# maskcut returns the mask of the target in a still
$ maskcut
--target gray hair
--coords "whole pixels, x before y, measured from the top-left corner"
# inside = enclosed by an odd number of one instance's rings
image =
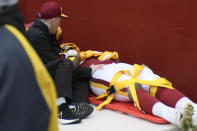
[[[19,1],[17,0],[0,0],[0,7],[6,6],[10,6],[15,4]]]

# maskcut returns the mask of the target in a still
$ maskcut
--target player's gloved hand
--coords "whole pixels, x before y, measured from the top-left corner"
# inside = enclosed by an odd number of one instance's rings
[[[72,49],[70,50],[69,50],[65,53],[63,54],[65,54],[65,58],[71,57],[75,57],[79,55],[77,51]]]

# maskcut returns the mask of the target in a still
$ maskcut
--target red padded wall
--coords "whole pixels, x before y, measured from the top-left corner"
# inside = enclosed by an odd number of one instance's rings
[[[83,50],[87,50],[89,49],[103,51],[107,50],[111,51],[115,50],[119,52],[120,57],[122,61],[130,63],[146,64],[157,74],[166,78],[173,83],[174,87],[175,87],[197,102],[197,89],[196,85],[197,63],[196,59],[197,55],[196,51],[197,47],[197,7],[196,9],[197,2],[190,0],[115,0],[98,0],[100,1],[86,0],[69,1],[67,0],[55,0],[58,2],[71,14],[71,18],[66,20],[62,21],[62,25],[65,40],[68,42],[74,42]],[[33,21],[40,5],[47,0],[33,0],[35,1],[20,0],[20,8],[24,16],[26,23]]]

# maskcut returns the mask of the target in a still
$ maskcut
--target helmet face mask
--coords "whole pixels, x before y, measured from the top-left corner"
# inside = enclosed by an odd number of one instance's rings
[[[64,52],[65,53],[66,52],[71,49],[70,48],[70,47],[66,45],[65,45],[61,47],[63,53]]]
[[[80,53],[80,49],[73,43],[65,43],[60,45],[62,51],[61,52],[61,53],[65,53],[69,50],[75,50],[79,53]]]

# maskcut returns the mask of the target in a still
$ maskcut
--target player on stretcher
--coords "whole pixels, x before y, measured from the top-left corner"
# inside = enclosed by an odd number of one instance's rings
[[[92,78],[90,81],[90,87],[92,91],[97,97],[97,99],[106,98],[106,100],[97,107],[97,111],[101,109],[101,107],[109,103],[113,99],[117,101],[124,102],[133,102],[136,108],[145,113],[151,114],[162,118],[175,125],[185,131],[190,130],[197,131],[197,104],[193,102],[181,92],[172,87],[172,84],[167,80],[153,73],[151,69],[144,65],[136,65],[138,64],[130,65],[131,64],[117,62],[119,57],[117,52],[109,52],[107,51],[103,52],[93,51],[89,50],[85,52],[80,52],[79,48],[75,44],[71,43],[63,44],[61,46],[63,50],[61,54],[64,54],[65,57],[75,61],[79,55],[81,60],[80,66],[84,67],[88,67],[94,64],[104,64],[104,66],[93,74],[92,73]]]

